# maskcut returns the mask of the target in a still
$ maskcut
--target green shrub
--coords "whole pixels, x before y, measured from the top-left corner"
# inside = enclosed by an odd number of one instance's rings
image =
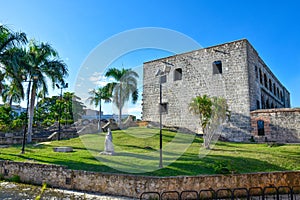
[[[55,122],[56,121],[51,119],[47,119],[43,121],[42,124],[44,126],[50,126],[54,124]]]
[[[60,121],[61,124],[68,124],[69,125],[74,123],[74,120],[70,120],[72,119],[68,120],[62,119]]]
[[[7,125],[3,122],[0,120],[0,131],[3,132],[8,132],[10,129],[9,125]]]
[[[13,175],[9,180],[9,181],[19,183],[21,182],[20,176],[16,175]]]
[[[211,165],[211,166],[214,170],[216,174],[229,174],[233,171],[231,166],[229,162],[224,162],[226,161],[220,162],[222,161],[216,161],[216,162]]]
[[[22,128],[23,124],[23,121],[20,119],[16,119],[12,121],[12,123],[11,128],[15,130],[15,129],[19,129]]]

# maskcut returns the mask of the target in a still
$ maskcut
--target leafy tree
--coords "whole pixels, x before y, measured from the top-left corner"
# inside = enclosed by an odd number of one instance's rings
[[[14,102],[18,104],[20,104],[21,100],[25,98],[24,97],[23,87],[20,82],[21,81],[15,80],[14,80],[9,84],[11,85],[5,85],[3,90],[2,93],[2,98],[3,102],[7,103],[10,106],[12,106],[13,101]]]
[[[189,105],[189,111],[194,114],[199,116],[199,118],[201,126],[203,132],[204,142],[203,146],[207,149],[211,148],[210,147],[210,144],[212,140],[216,133],[220,132],[223,124],[229,117],[230,115],[227,104],[226,99],[225,99],[221,97],[214,97],[210,98],[206,95],[202,95],[204,96],[198,96],[192,99],[191,103]]]
[[[53,122],[58,121],[60,109],[62,110],[62,115],[61,122],[65,122],[66,123],[75,121],[74,118],[75,117],[83,114],[83,107],[84,107],[82,103],[78,101],[78,97],[73,93],[69,92],[65,92],[62,99],[61,100],[58,96],[46,97],[42,98],[38,103],[37,105],[37,109],[35,110],[35,114],[34,121],[45,122],[43,121],[49,122]],[[72,111],[74,110],[75,112]]]
[[[122,123],[121,119],[123,106],[124,106],[125,102],[129,100],[129,99],[131,95],[132,103],[136,103],[136,102],[138,98],[137,79],[139,77],[137,73],[130,69],[124,69],[124,68],[120,70],[115,68],[111,68],[106,72],[105,76],[114,78],[116,82],[111,83],[112,91],[112,96],[113,102],[119,110],[119,127],[121,127]]]
[[[4,25],[0,25],[0,93],[2,96],[2,90],[4,89],[5,85],[5,79],[9,79],[11,81],[15,81],[22,91],[24,91],[23,90],[19,74],[19,66],[20,68],[19,62],[22,54],[22,50],[19,47],[20,45],[28,43],[27,42],[26,34],[22,32],[14,32],[10,30],[5,26]],[[22,96],[24,96],[23,93]]]
[[[10,130],[12,123],[16,116],[16,113],[13,111],[12,111],[11,107],[10,107],[6,105],[2,106],[0,106],[0,130],[2,131],[6,131]]]
[[[28,133],[27,142],[31,142],[32,129],[34,112],[34,106],[36,97],[37,89],[40,88],[46,95],[48,92],[48,88],[46,78],[49,78],[52,84],[52,88],[54,88],[56,83],[64,84],[64,79],[68,74],[67,67],[63,61],[59,60],[58,54],[49,44],[45,43],[38,43],[35,41],[31,41],[29,45],[28,50],[24,59],[24,69],[27,75],[28,79],[33,80],[31,84],[27,87],[30,89],[30,99],[29,110]],[[36,79],[33,78],[36,77]]]
[[[102,131],[101,126],[101,117],[102,107],[101,103],[103,99],[105,103],[107,103],[111,102],[111,97],[112,97],[110,89],[111,89],[109,84],[104,87],[100,87],[89,92],[90,95],[93,95],[88,98],[88,99],[90,102],[90,104],[94,104],[97,107],[99,104],[99,116],[98,125],[98,129],[100,132]]]

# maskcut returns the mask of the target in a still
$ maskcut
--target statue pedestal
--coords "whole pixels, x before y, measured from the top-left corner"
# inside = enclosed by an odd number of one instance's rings
[[[104,152],[106,151],[98,153],[101,155],[110,155],[111,156],[115,154],[114,152]]]

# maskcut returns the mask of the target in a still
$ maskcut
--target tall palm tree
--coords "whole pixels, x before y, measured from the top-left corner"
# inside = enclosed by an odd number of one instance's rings
[[[46,95],[48,92],[47,81],[46,77],[51,80],[53,90],[56,83],[64,84],[64,79],[68,74],[67,66],[65,64],[62,60],[59,60],[58,54],[49,44],[45,43],[39,43],[32,40],[29,45],[27,53],[24,60],[24,64],[27,75],[27,80],[34,80],[29,82],[30,96],[29,112],[28,114],[29,118],[28,125],[28,134],[27,141],[31,143],[32,128],[35,102],[37,89],[40,88]]]
[[[20,52],[22,52],[18,47],[23,44],[26,44],[27,42],[26,34],[22,32],[14,32],[10,30],[5,26],[4,25],[0,25],[0,93],[1,95],[5,84],[4,83],[6,78],[14,79],[15,81],[19,81],[20,84],[20,81],[21,83],[19,75],[18,77],[19,64]],[[20,89],[23,90],[23,88]]]
[[[89,92],[90,95],[93,95],[87,99],[90,101],[90,104],[94,104],[97,107],[99,104],[99,116],[98,125],[98,129],[101,133],[102,130],[101,125],[101,119],[102,105],[101,103],[103,99],[105,103],[107,103],[111,102],[111,97],[112,97],[110,89],[111,89],[110,83],[104,87],[100,87]]]
[[[132,103],[136,103],[136,102],[138,98],[137,79],[139,76],[137,73],[130,69],[126,69],[122,68],[121,70],[115,68],[111,68],[106,72],[105,76],[114,78],[116,82],[110,83],[113,87],[113,95],[112,93],[113,98],[113,102],[119,110],[119,127],[123,126],[122,125],[121,117],[122,115],[122,109],[126,101],[128,101],[131,95],[132,101]]]

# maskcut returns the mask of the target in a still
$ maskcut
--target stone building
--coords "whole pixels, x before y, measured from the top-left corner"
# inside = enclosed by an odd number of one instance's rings
[[[231,119],[229,124],[225,128],[222,133],[223,136],[232,141],[247,141],[252,136],[251,117],[250,112],[259,109],[286,108],[290,108],[290,93],[272,72],[260,57],[258,53],[246,39],[243,39],[227,43],[155,60],[144,63],[143,70],[144,70],[143,99],[143,120],[155,122],[159,122],[160,83],[161,83],[162,103],[162,122],[164,126],[178,127],[187,132],[199,133],[200,130],[199,119],[188,111],[188,105],[193,97],[206,94],[210,96],[222,96],[227,100],[231,114]]]

